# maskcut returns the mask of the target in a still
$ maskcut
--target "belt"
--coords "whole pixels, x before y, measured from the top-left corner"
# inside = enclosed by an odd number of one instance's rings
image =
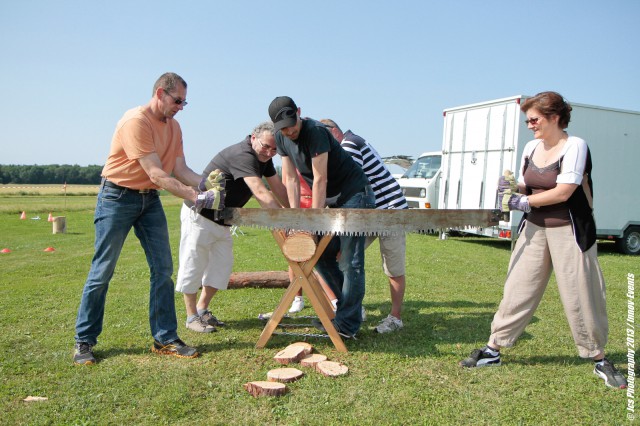
[[[147,194],[154,193],[158,190],[154,189],[133,189],[121,186],[114,183],[110,181],[103,177],[102,181],[102,185],[116,189],[123,190],[127,190],[136,193],[143,194]]]

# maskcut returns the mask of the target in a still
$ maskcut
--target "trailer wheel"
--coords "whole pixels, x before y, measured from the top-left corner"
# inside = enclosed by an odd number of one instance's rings
[[[615,240],[617,250],[623,254],[636,255],[640,255],[640,227],[636,226],[629,226],[625,231],[622,238],[619,238]]]

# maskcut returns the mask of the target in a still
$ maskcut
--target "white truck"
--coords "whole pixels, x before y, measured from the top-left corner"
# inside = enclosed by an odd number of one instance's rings
[[[444,209],[496,209],[497,183],[500,175],[507,169],[519,174],[522,152],[527,142],[533,139],[533,135],[524,122],[526,115],[520,111],[520,104],[529,96],[516,96],[496,100],[445,109],[442,154],[442,167],[438,206]],[[640,254],[640,166],[640,112],[571,103],[573,108],[567,132],[585,139],[590,149],[593,163],[594,211],[598,238],[615,240],[617,249],[626,254]],[[511,212],[510,217],[495,227],[465,229],[464,232],[514,241],[522,212]]]
[[[441,173],[441,160],[442,156],[441,152],[424,152],[418,158],[397,181],[402,189],[404,195],[410,208],[426,209],[431,208],[437,208],[438,204]]]

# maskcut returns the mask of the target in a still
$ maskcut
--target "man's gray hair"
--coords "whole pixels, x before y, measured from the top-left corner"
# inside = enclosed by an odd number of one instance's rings
[[[275,135],[275,130],[273,122],[269,121],[267,121],[257,125],[253,130],[252,132],[252,136],[259,137],[265,132],[269,132],[271,135]]]
[[[180,83],[186,90],[187,84],[184,79],[175,73],[171,72],[167,72],[160,76],[154,85],[153,90],[152,96],[155,96],[157,89],[161,87],[167,92],[172,91]]]

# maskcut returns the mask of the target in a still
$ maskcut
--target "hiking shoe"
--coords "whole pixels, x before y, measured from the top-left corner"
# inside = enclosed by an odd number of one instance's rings
[[[334,326],[334,327],[340,336],[346,339],[350,339],[357,340],[355,334],[351,334],[347,332],[341,330],[335,322],[336,321],[332,320],[331,321]],[[313,320],[312,318],[312,325],[317,329],[325,333],[327,333],[326,329],[318,318],[314,318]]]
[[[468,368],[478,367],[493,366],[500,366],[501,364],[500,356],[499,352],[495,357],[488,352],[488,348],[486,346],[481,349],[477,349],[473,350],[469,357],[459,362],[460,366]]]
[[[193,331],[201,333],[209,333],[218,331],[215,327],[207,323],[202,316],[198,316],[190,322],[186,322],[186,328]]]
[[[403,327],[403,321],[390,314],[381,321],[375,329],[376,332],[381,333],[388,333],[399,330]]]
[[[596,364],[594,368],[594,374],[598,376],[604,380],[606,385],[613,388],[623,389],[627,388],[627,381],[623,374],[619,372],[611,362],[604,357],[602,365]]]
[[[294,300],[289,310],[289,313],[296,313],[301,311],[304,307],[304,300],[302,296],[295,296]]]
[[[152,347],[152,352],[159,354],[166,355],[170,355],[175,356],[181,358],[195,358],[199,356],[197,349],[186,345],[180,338],[175,340],[164,345],[154,339],[154,343]]]
[[[213,315],[210,311],[206,310],[200,317],[208,324],[214,327],[224,327],[226,324]]]
[[[95,358],[92,350],[93,346],[88,343],[84,342],[77,342],[75,345],[75,350],[73,360],[75,365],[92,365],[96,363],[96,358]]]

